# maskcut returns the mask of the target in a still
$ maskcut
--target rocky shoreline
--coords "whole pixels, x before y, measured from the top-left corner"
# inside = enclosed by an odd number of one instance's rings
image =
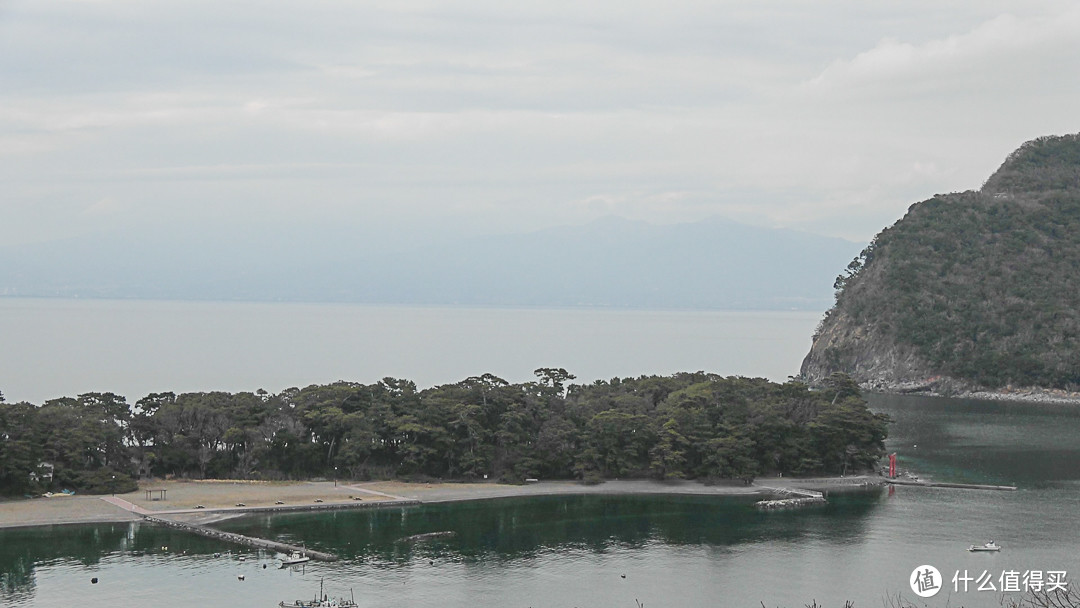
[[[885,394],[920,395],[924,396],[1048,404],[1063,404],[1080,405],[1080,392],[1067,391],[1063,389],[1051,389],[1039,387],[1009,387],[993,390],[975,387],[950,378],[934,378],[919,382],[887,383],[864,383],[861,388],[869,392]]]
[[[956,396],[965,398],[1002,401],[1014,401],[1038,403],[1080,404],[1080,392],[1070,392],[1059,389],[1013,389],[1000,391],[977,391],[969,392]]]

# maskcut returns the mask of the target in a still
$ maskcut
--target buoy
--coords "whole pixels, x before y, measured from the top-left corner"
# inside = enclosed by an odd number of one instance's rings
[[[91,579],[91,583],[93,584],[97,584],[98,583],[98,579],[99,578],[95,577]]]

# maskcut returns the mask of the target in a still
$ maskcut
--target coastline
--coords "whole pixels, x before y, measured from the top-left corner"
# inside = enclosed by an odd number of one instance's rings
[[[373,508],[508,498],[562,495],[679,495],[702,496],[763,496],[776,494],[782,488],[829,490],[857,489],[882,483],[878,476],[861,476],[805,478],[761,478],[749,486],[739,482],[708,485],[695,481],[611,480],[595,485],[586,485],[576,481],[544,481],[519,485],[501,484],[493,482],[458,482],[412,483],[396,481],[362,482],[305,482],[189,481],[143,482],[138,491],[112,496],[81,496],[0,501],[0,529],[26,528],[59,525],[126,523],[142,521],[148,516],[204,525],[256,513],[306,512],[339,509]],[[167,490],[167,500],[147,500],[147,490]]]
[[[1021,388],[1007,387],[996,390],[958,388],[946,383],[943,390],[938,390],[939,383],[907,383],[888,385],[877,383],[866,383],[860,386],[865,392],[886,395],[904,395],[1011,402],[1022,403],[1080,405],[1080,392],[1072,392],[1061,389],[1051,389],[1039,387],[1029,387]]]
[[[1080,392],[1070,392],[1059,389],[1007,389],[1002,391],[969,391],[957,396],[962,398],[1001,401],[1007,401],[1029,403],[1080,405]]]

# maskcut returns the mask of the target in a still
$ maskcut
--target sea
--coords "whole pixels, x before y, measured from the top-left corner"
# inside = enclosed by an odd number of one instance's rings
[[[320,593],[353,598],[361,607],[595,607],[738,606],[746,607],[859,606],[995,607],[1023,597],[1024,587],[1075,584],[1080,575],[1080,408],[1072,405],[869,395],[871,409],[892,416],[888,446],[903,468],[929,480],[1017,486],[1015,492],[896,486],[829,491],[826,506],[762,513],[746,497],[586,495],[489,500],[319,514],[261,515],[221,522],[220,527],[341,553],[340,561],[278,570],[275,556],[145,524],[61,526],[0,530],[0,606],[189,606],[220,607],[289,605]],[[160,390],[265,390],[344,379],[370,383],[385,375],[410,378],[423,387],[489,372],[513,381],[529,379],[535,366],[563,366],[583,379],[696,370],[783,380],[796,373],[820,314],[364,307],[331,305],[41,300],[0,300],[1,387],[8,399],[33,401],[91,390],[112,390],[133,399]],[[448,529],[455,536],[410,544],[404,537]],[[1003,549],[996,553],[971,553],[968,547],[992,539]],[[926,586],[928,566],[939,574]]]
[[[580,309],[397,307],[330,304],[0,298],[0,390],[8,402],[25,401],[41,405],[45,400],[89,392],[112,392],[127,397],[130,404],[153,392],[279,390],[344,380],[371,384],[387,377],[410,379],[421,389],[490,373],[512,382],[535,380],[534,370],[543,367],[566,368],[579,382],[685,371],[707,371],[783,381],[798,371],[821,312],[741,312]]]

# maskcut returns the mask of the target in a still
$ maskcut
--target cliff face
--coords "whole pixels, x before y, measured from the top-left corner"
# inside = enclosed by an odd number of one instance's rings
[[[851,376],[863,387],[871,390],[890,391],[942,390],[939,385],[944,379],[910,346],[897,343],[891,336],[883,335],[871,327],[854,322],[849,315],[838,311],[836,318],[829,321],[815,340],[811,352],[804,360],[801,371],[803,377],[812,384],[818,384],[834,372],[841,371]]]
[[[1013,153],[979,191],[939,195],[911,206],[906,215],[893,226],[882,231],[836,281],[837,302],[824,318],[800,373],[813,385],[835,372],[845,372],[866,387],[881,390],[931,390],[942,393],[1008,386],[1075,389],[1080,387],[1080,135],[1034,139]]]

